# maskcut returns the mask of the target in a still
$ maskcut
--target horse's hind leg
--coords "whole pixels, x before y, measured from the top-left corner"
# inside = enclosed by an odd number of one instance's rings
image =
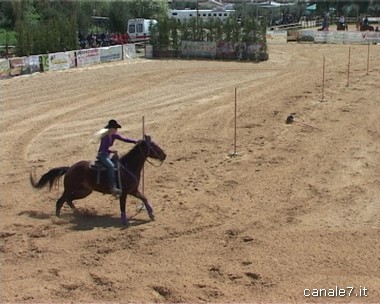
[[[91,194],[92,190],[87,188],[81,188],[71,193],[71,195],[67,197],[66,202],[69,206],[74,212],[75,213],[79,212],[78,210],[73,203],[73,200],[76,200],[84,198]]]
[[[56,216],[59,217],[60,215],[60,211],[63,205],[66,201],[66,196],[64,192],[61,197],[57,200],[56,205]]]
[[[79,213],[78,209],[76,208],[72,201],[73,200],[67,200],[67,203],[74,212],[75,213]]]

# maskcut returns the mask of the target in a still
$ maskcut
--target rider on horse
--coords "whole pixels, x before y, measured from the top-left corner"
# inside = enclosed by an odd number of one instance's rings
[[[339,22],[341,26],[345,26],[345,18],[342,14],[339,19]]]
[[[97,157],[106,167],[108,172],[108,178],[112,194],[117,195],[121,195],[121,191],[116,185],[115,166],[110,157],[110,153],[118,153],[115,151],[110,149],[116,139],[128,143],[137,143],[137,141],[132,139],[127,138],[117,133],[117,129],[122,127],[117,123],[117,121],[112,119],[108,123],[103,129],[97,133],[100,134],[101,138],[100,144]]]
[[[329,29],[329,17],[327,13],[325,13],[323,17],[322,23],[322,27],[321,30],[326,31],[330,30]]]
[[[363,26],[368,26],[369,24],[368,16],[366,16],[363,21]]]

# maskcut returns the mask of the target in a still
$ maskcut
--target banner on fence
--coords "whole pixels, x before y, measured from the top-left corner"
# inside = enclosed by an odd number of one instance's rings
[[[79,50],[76,52],[77,56],[77,66],[82,66],[89,65],[93,64],[100,63],[100,49],[96,48],[91,48],[93,49],[85,49]]]
[[[37,72],[41,71],[40,70],[40,64],[39,55],[32,55],[34,56],[29,56],[24,58],[24,67],[22,73],[25,74],[29,74]]]
[[[235,50],[235,46],[234,43],[231,42],[219,41],[216,47],[216,54],[217,58],[227,59],[231,59],[236,58]]]
[[[25,57],[19,57],[8,59],[0,59],[0,76],[1,78],[20,75],[52,70],[54,71],[68,69],[77,66],[82,66],[100,63],[101,62],[117,61],[122,60],[122,56],[124,51],[124,58],[129,59],[136,58],[136,51],[135,44],[126,44],[122,46],[120,45],[108,47],[85,49],[73,51],[36,55]]]
[[[148,59],[152,59],[153,57],[153,45],[147,44],[145,47],[145,57]]]
[[[122,46],[120,45],[116,45],[118,46],[102,47],[100,49],[100,62],[106,62],[117,61],[122,60]]]
[[[215,58],[216,56],[216,42],[191,41],[182,41],[181,50],[183,56],[190,57]]]
[[[53,53],[48,55],[49,63],[48,61],[49,69],[50,70],[61,70],[68,69],[74,67],[75,67],[75,54],[74,50],[69,52],[63,52]]]
[[[9,73],[10,76],[15,76],[22,75],[22,72],[25,66],[24,59],[23,57],[19,57],[17,58],[13,58],[9,59],[10,70]]]
[[[365,42],[370,43],[380,43],[380,32],[362,32],[362,37]]]
[[[317,43],[333,43],[334,39],[333,32],[329,31],[317,31],[315,34],[314,41]]]
[[[265,51],[265,43],[262,42],[258,43],[251,44],[243,42],[238,42],[236,43],[220,41],[217,45],[216,52],[216,58],[225,59],[251,60],[268,60],[267,55]]]
[[[314,41],[316,31],[314,30],[303,30],[299,31],[299,41]]]
[[[266,34],[266,40],[268,44],[278,44],[287,43],[287,31],[285,30],[280,30],[278,31],[267,31]]]
[[[315,34],[314,41],[317,43],[345,44],[361,44],[376,43],[380,43],[380,32],[362,32],[356,31],[358,32],[338,31],[316,31]]]
[[[127,60],[132,59],[136,57],[136,49],[135,44],[125,44],[123,45],[124,59]]]
[[[7,59],[0,59],[0,77],[8,77],[9,75],[10,66],[9,65],[9,60]]]
[[[42,66],[42,70],[44,71],[48,71],[49,69],[49,56],[47,54],[44,54],[40,55],[40,63]]]

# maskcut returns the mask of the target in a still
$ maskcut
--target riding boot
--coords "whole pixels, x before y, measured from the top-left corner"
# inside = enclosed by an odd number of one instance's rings
[[[114,172],[112,172],[111,190],[111,193],[116,196],[120,196],[122,193],[122,192],[118,187],[117,189],[116,182],[116,178]]]
[[[111,189],[111,194],[116,196],[120,196],[122,193],[122,191],[118,188],[116,186],[112,186]]]

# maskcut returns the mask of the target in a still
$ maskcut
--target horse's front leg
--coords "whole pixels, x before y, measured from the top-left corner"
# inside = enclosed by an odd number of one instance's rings
[[[137,198],[139,198],[143,202],[146,209],[148,213],[149,217],[152,221],[155,220],[155,216],[154,215],[152,206],[149,203],[147,199],[142,193],[137,190],[136,193],[132,194]]]
[[[122,224],[128,226],[128,220],[126,212],[126,205],[127,195],[122,194],[119,199],[120,206],[121,218]]]

